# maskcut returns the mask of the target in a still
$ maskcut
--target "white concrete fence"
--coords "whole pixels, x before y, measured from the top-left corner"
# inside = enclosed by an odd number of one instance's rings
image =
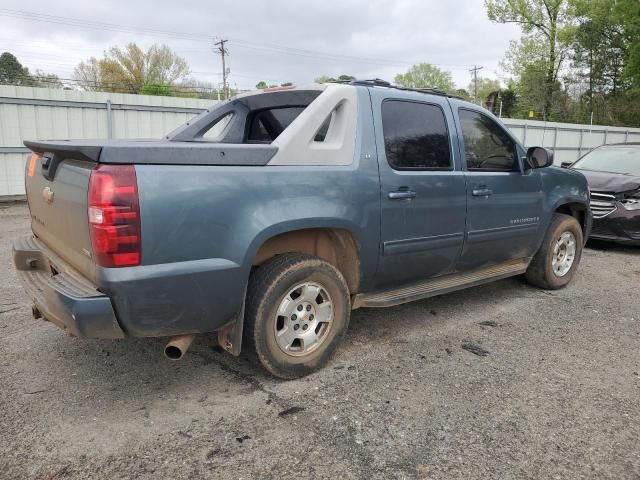
[[[555,151],[555,163],[559,165],[563,161],[575,161],[590,150],[603,144],[640,142],[640,129],[634,128],[559,123],[512,119],[502,119],[505,124],[522,143],[527,146],[544,146]]]
[[[22,145],[24,140],[75,138],[79,139],[120,138],[159,138],[201,111],[216,102],[212,100],[74,91],[0,85],[0,199],[24,196],[24,167],[28,150]],[[503,119],[505,123],[522,143],[528,146],[539,145],[554,149],[556,163],[577,159],[592,148],[607,143],[640,142],[640,129]]]
[[[211,100],[109,93],[103,92],[86,92],[0,85],[0,198],[24,196],[24,169],[28,150],[23,144],[23,140],[65,139],[160,138],[189,119],[216,102]]]

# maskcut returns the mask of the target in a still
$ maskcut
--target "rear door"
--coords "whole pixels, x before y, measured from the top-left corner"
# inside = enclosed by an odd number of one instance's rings
[[[464,173],[460,169],[457,139],[451,111],[446,97],[407,92],[401,99],[393,90],[372,88],[371,93],[375,127],[381,186],[381,257],[378,270],[379,286],[404,284],[446,273],[452,269],[463,245],[466,205]]]
[[[533,256],[541,218],[543,201],[539,171],[534,169],[523,170],[524,150],[504,127],[484,112],[473,108],[466,104],[456,105],[457,101],[452,100],[452,105],[457,114],[458,126],[462,139],[462,152],[465,163],[467,182],[467,221],[465,245],[458,266],[461,271],[495,264],[508,260]]]
[[[28,161],[25,186],[31,218],[31,225],[34,235],[71,266],[92,280],[95,275],[95,265],[93,260],[87,210],[87,197],[90,174],[95,163],[80,160],[64,159],[58,162],[53,162],[53,155],[46,152],[43,156],[33,155]]]

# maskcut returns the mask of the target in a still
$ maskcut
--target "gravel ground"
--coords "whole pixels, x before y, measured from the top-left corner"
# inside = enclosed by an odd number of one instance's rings
[[[273,379],[242,356],[238,359],[215,350],[214,336],[199,336],[184,360],[173,363],[162,358],[163,339],[104,341],[74,339],[46,322],[34,320],[11,264],[11,239],[29,231],[25,204],[0,205],[0,477],[8,479],[183,478],[354,478],[640,479],[640,249],[598,244],[585,251],[577,280],[563,291],[547,292],[528,287],[520,277],[396,308],[354,311],[349,335],[331,365],[305,379],[286,382]],[[461,347],[470,341],[489,352],[487,356],[477,356]]]

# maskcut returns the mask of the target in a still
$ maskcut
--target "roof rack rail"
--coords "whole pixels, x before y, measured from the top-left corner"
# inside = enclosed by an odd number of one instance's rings
[[[390,82],[377,78],[373,79],[359,79],[351,80],[346,82],[347,84],[358,85],[371,86],[375,86],[392,87],[392,84]]]
[[[340,81],[333,82],[343,84],[361,86],[377,86],[396,89],[398,90],[407,91],[436,95],[459,99],[463,100],[463,98],[459,96],[451,94],[436,88],[413,88],[394,85],[387,81],[377,78],[375,79],[360,79]]]

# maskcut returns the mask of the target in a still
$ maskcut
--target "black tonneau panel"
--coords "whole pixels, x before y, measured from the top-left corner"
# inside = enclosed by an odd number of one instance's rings
[[[128,145],[114,146],[109,145],[104,147],[100,159],[100,163],[166,164],[207,165],[253,166],[262,166],[267,164],[276,153],[279,148],[269,145],[225,144],[197,142],[175,142],[159,141],[152,143],[142,142]]]
[[[88,144],[83,142],[63,141],[40,142],[28,141],[24,141],[24,145],[34,152],[42,154],[49,153],[58,154],[64,158],[72,158],[87,161],[97,162],[101,152],[102,146],[97,144]]]
[[[240,144],[227,144],[200,142],[181,142],[162,140],[69,140],[65,141],[36,142],[24,141],[25,146],[38,153],[51,153],[62,158],[68,158],[101,163],[120,164],[149,164],[247,166],[265,166],[277,152],[278,148],[270,145]]]

